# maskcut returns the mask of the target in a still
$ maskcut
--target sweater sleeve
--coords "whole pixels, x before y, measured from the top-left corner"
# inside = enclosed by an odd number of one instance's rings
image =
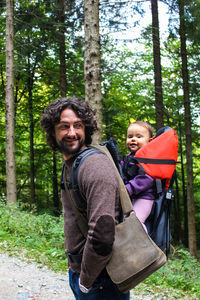
[[[80,169],[79,176],[79,183],[80,189],[87,201],[88,234],[84,248],[81,267],[80,280],[81,284],[88,288],[91,287],[94,281],[107,264],[112,254],[112,248],[114,240],[116,220],[116,211],[119,211],[119,196],[118,183],[115,170],[110,160],[104,154],[95,154],[86,159]]]
[[[141,174],[137,175],[126,184],[126,187],[128,192],[131,197],[134,196],[138,197],[137,196],[141,197],[145,199],[153,199],[155,198],[154,193],[154,186],[155,182],[153,178],[147,174],[143,175],[139,175]]]

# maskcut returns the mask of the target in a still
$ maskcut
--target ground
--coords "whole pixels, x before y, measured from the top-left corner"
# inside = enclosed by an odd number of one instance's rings
[[[14,257],[10,257],[4,254],[0,254],[0,300],[66,300],[75,300],[69,287],[67,274],[65,275],[48,270],[46,267],[37,265],[37,264],[32,262],[30,263],[24,262]]]

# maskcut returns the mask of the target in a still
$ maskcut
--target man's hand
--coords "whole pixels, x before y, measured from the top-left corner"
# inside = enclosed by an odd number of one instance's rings
[[[84,293],[88,293],[91,289],[90,287],[89,289],[84,286],[80,283],[80,276],[79,278],[79,286],[80,290]]]

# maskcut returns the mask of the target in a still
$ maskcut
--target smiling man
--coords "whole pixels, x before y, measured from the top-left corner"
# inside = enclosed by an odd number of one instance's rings
[[[78,225],[69,200],[64,189],[61,189],[61,196],[64,212],[64,230],[66,241],[66,251],[68,259],[70,285],[76,300],[88,299],[93,300],[129,300],[129,293],[123,295],[111,280],[106,271],[106,266],[112,255],[112,248],[114,240],[115,230],[115,225],[119,222],[121,210],[119,195],[119,190],[116,172],[109,158],[102,153],[95,153],[86,158],[80,167],[78,179],[79,189],[81,194],[86,202],[86,207],[84,212],[87,217],[88,227],[88,234],[85,238]],[[50,104],[45,110],[41,120],[41,126],[45,132],[48,144],[54,151],[58,150],[63,154],[65,171],[68,183],[71,183],[71,174],[73,162],[83,149],[87,148],[92,143],[92,135],[97,129],[94,111],[89,107],[88,103],[76,97],[69,98],[71,99],[62,98]],[[73,193],[70,189],[71,197],[75,197]]]
[[[58,147],[60,152],[63,153],[63,156],[65,160],[69,159],[72,155],[78,152],[82,149],[86,147],[84,143],[85,143],[85,126],[80,118],[78,118],[74,111],[69,108],[65,108],[61,113],[60,118],[60,122],[56,125],[55,126],[55,136],[57,144]]]

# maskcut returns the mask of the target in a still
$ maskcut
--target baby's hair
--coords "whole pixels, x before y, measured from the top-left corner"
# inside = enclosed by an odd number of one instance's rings
[[[153,136],[153,129],[151,125],[147,122],[141,121],[136,121],[132,123],[128,126],[128,129],[131,125],[138,124],[140,126],[144,127],[145,128],[149,131],[150,137],[151,139]]]

